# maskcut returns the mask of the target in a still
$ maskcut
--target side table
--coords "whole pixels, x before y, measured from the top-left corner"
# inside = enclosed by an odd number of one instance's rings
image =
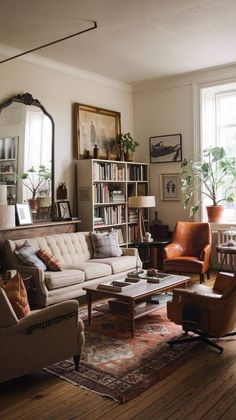
[[[132,243],[132,247],[134,247],[138,249],[140,258],[142,261],[144,268],[153,268],[161,270],[163,270],[163,250],[166,245],[171,241],[167,240],[159,240],[161,241],[145,242],[134,242]]]
[[[219,270],[220,271],[221,271],[223,267],[225,262],[226,262],[227,256],[229,256],[229,260],[230,266],[232,273],[235,273],[234,264],[234,254],[236,257],[236,247],[234,246],[232,246],[224,245],[223,244],[221,245],[216,246],[216,250],[218,254],[219,253],[223,255],[223,256]]]

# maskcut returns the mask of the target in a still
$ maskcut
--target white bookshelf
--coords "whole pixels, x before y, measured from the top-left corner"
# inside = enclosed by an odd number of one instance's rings
[[[147,195],[149,192],[149,167],[148,163],[103,160],[97,159],[78,160],[77,167],[78,193],[78,215],[81,221],[80,230],[87,231],[107,232],[113,229],[118,229],[120,245],[128,245],[133,241],[137,222],[137,216],[134,210],[128,208],[128,197],[131,195]],[[145,216],[145,222],[148,226],[148,210]]]

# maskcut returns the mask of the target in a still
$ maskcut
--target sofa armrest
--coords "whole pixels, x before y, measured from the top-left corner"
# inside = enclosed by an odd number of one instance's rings
[[[140,255],[138,253],[138,249],[136,248],[123,248],[122,247],[123,255],[128,256],[136,256]]]
[[[47,296],[48,294],[48,290],[46,286],[45,281],[44,271],[36,267],[27,265],[18,264],[13,266],[15,267],[11,267],[18,271],[21,275],[27,275],[32,276],[33,282],[32,280],[33,288],[34,288],[38,290],[43,294]]]
[[[42,329],[50,327],[50,326],[72,318],[75,318],[77,325],[78,321],[78,310],[79,306],[78,301],[74,300],[69,301],[65,301],[43,309],[32,311],[31,314],[20,319],[17,324],[5,329],[4,330],[5,335],[8,335],[20,333],[25,333],[29,334],[33,333],[36,329]]]

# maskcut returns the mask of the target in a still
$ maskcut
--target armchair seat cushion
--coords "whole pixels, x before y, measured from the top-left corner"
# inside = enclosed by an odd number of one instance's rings
[[[164,261],[165,270],[168,271],[176,271],[181,272],[181,270],[191,273],[201,273],[202,271],[203,265],[203,261],[200,260],[196,257],[191,257],[185,256],[183,257],[178,257],[169,259]]]

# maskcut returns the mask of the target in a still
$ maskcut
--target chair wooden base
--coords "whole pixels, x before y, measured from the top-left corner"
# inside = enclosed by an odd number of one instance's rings
[[[179,338],[168,341],[168,345],[172,346],[176,344],[179,344],[196,341],[202,341],[218,350],[222,353],[224,349],[223,348],[223,347],[217,344],[213,341],[211,340],[216,339],[216,338],[200,331],[193,331],[187,330],[189,331],[185,331],[184,335]],[[228,333],[221,337],[222,338],[236,335],[236,331],[234,332]],[[192,336],[188,336],[188,332],[191,332],[197,335]]]

